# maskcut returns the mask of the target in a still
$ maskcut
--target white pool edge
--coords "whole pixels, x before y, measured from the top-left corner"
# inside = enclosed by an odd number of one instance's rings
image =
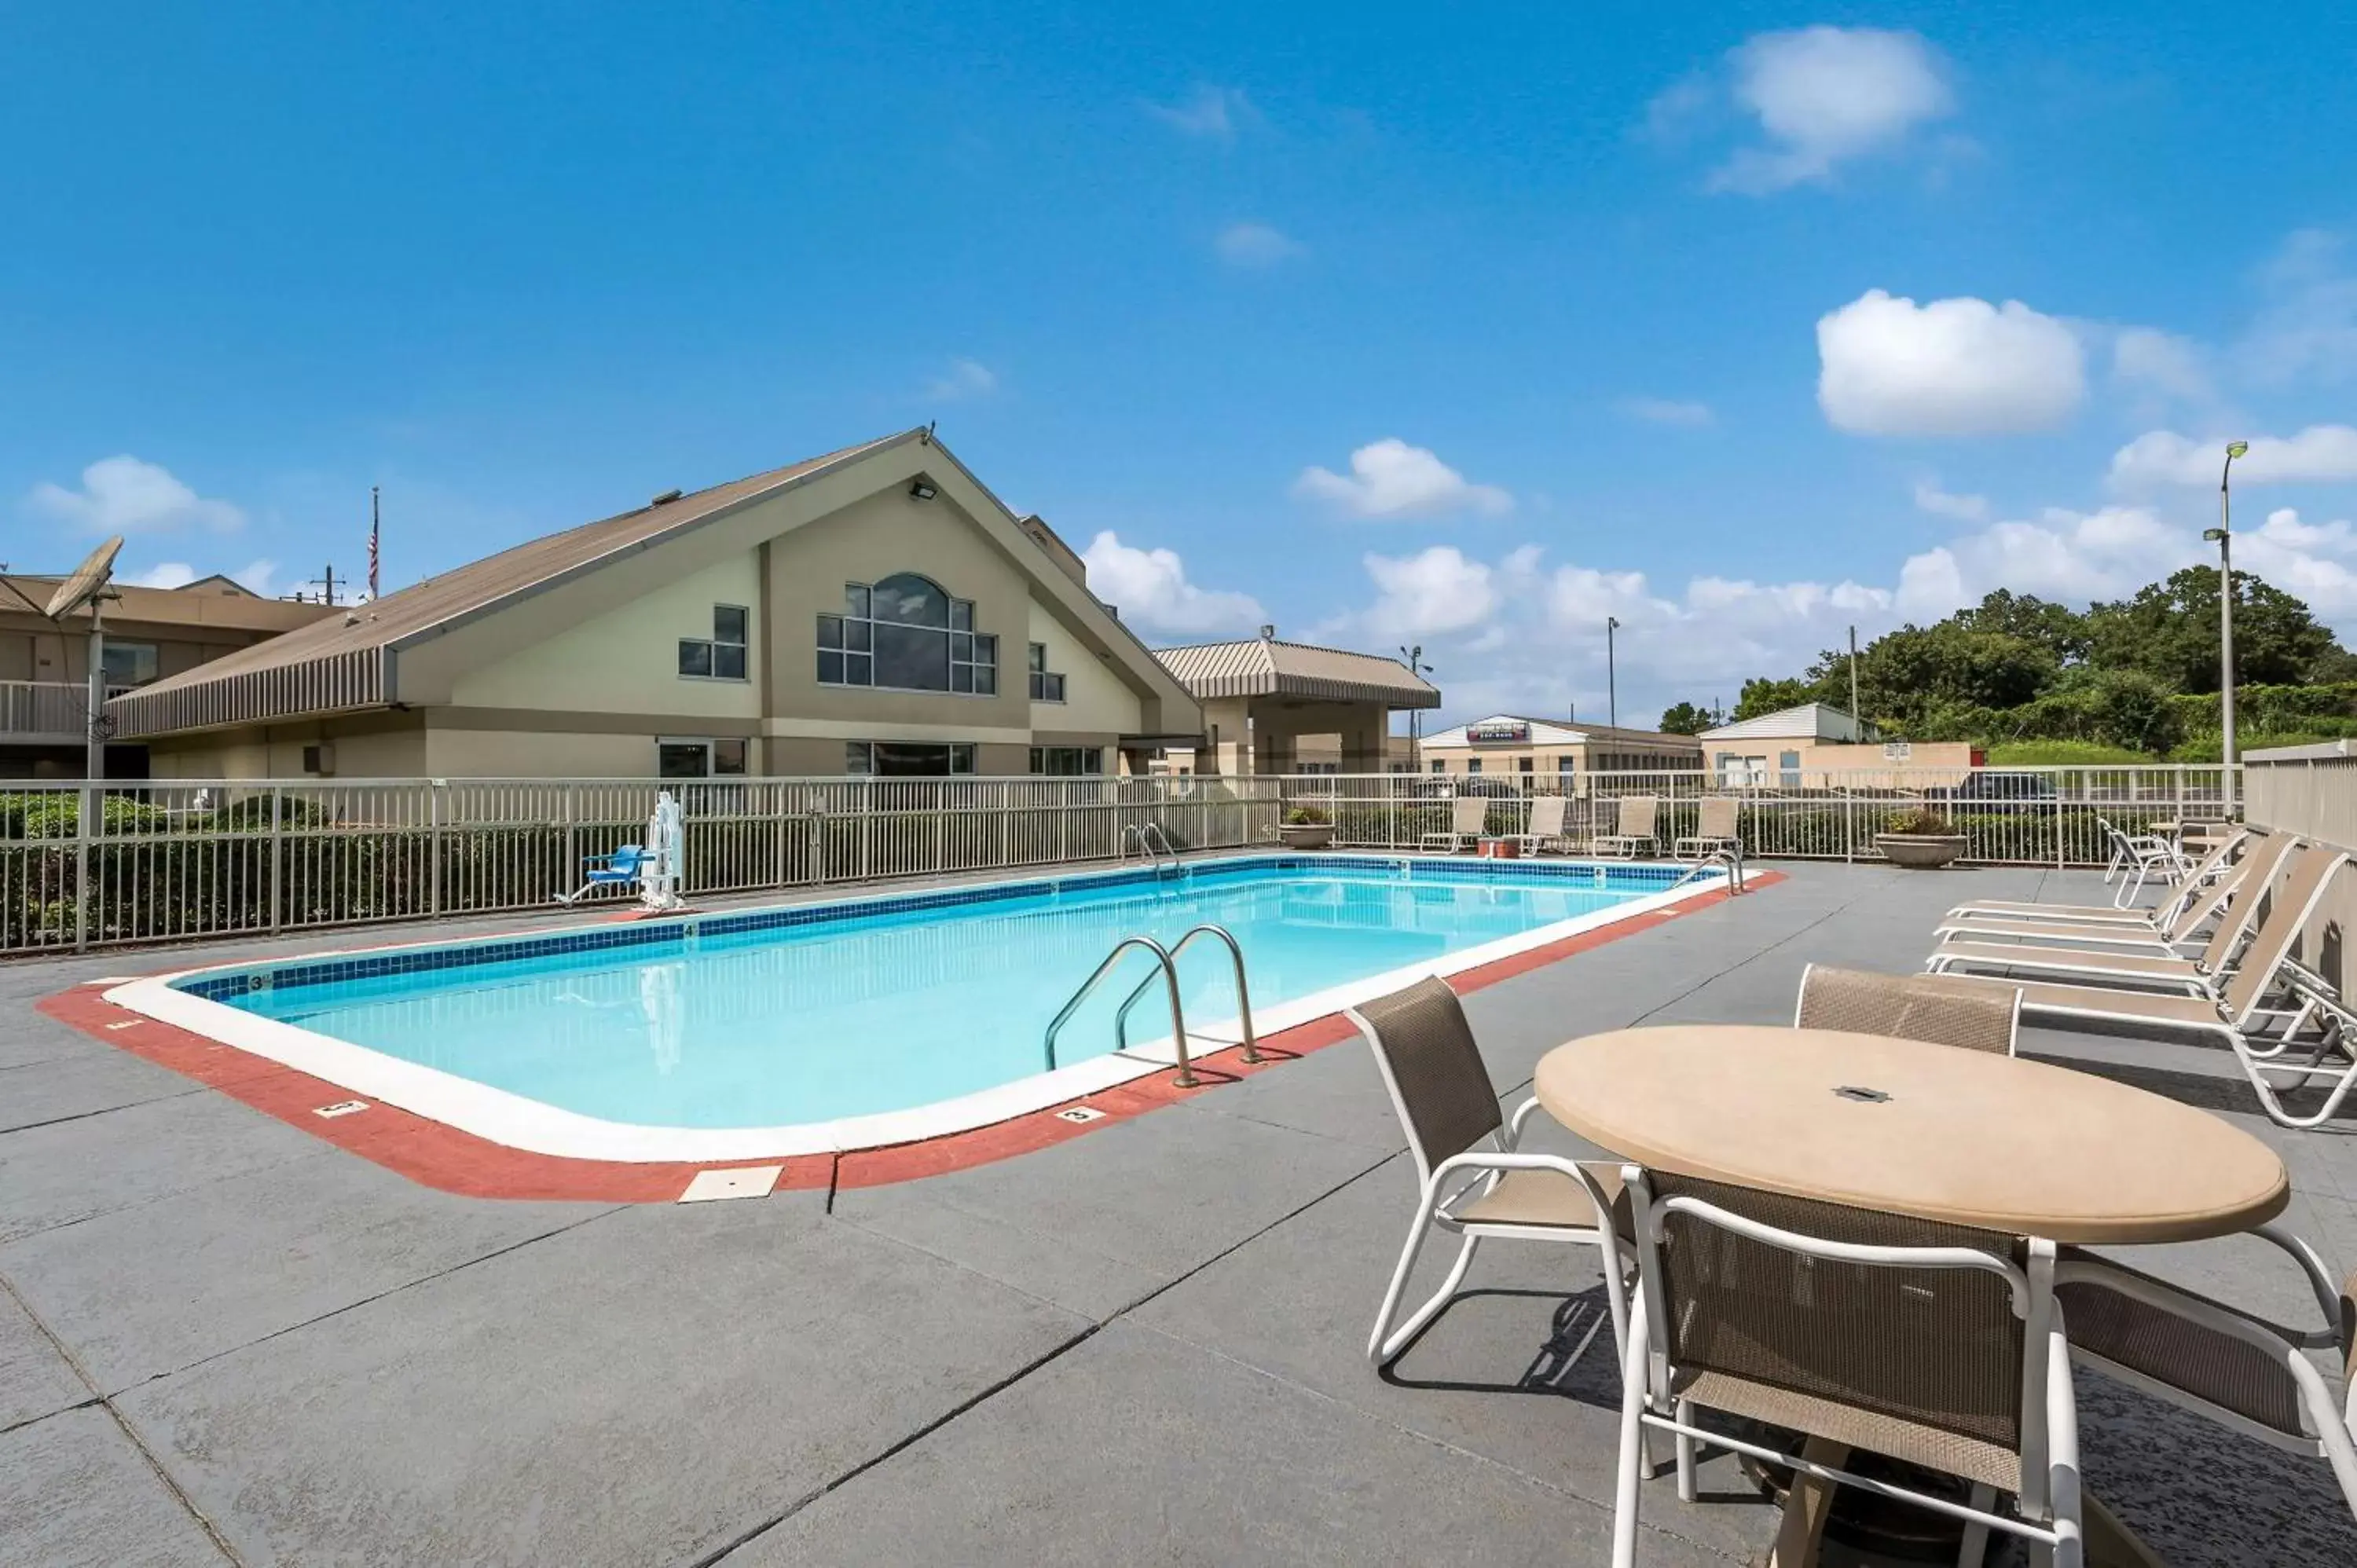
[[[173,983],[195,975],[345,958],[386,949],[342,950],[292,958],[206,965],[114,984],[102,993],[111,1004],[505,1147],[557,1157],[626,1163],[710,1163],[838,1153],[925,1141],[1006,1121],[1168,1069],[1177,1058],[1171,1036],[923,1106],[822,1122],[746,1128],[705,1129],[631,1124],[596,1118],[191,994]],[[1254,1010],[1255,1031],[1263,1039],[1428,976],[1450,976],[1664,908],[1727,885],[1726,874],[1714,872],[1663,892]],[[1231,1016],[1187,1026],[1193,1055],[1210,1055],[1240,1040],[1240,1019]],[[996,882],[954,885],[963,888],[1119,875],[1110,871],[1013,877]],[[444,949],[520,940],[511,933],[397,946]],[[912,896],[906,887],[825,903],[852,904]],[[1192,865],[1232,865],[1286,855],[1255,854],[1204,859]],[[1335,858],[1414,858],[1385,854]]]

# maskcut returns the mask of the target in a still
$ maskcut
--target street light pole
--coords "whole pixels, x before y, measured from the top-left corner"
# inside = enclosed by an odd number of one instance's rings
[[[1608,726],[1617,728],[1617,679],[1616,675],[1614,635],[1620,624],[1616,618],[1608,617]]]
[[[1411,773],[1421,774],[1423,767],[1420,752],[1420,709],[1410,708]],[[1419,679],[1434,668],[1421,662],[1421,657],[1424,650],[1421,645],[1411,647],[1402,646],[1400,651],[1411,675]]]
[[[2221,705],[2223,771],[2222,780],[2222,793],[2230,818],[2235,802],[2234,771],[2237,760],[2235,699],[2236,673],[2233,639],[2233,607],[2235,596],[2231,561],[2231,470],[2233,462],[2247,454],[2248,442],[2235,441],[2226,446],[2221,486],[2221,525],[2203,533],[2204,541],[2214,541],[2220,546],[2221,594],[2220,620],[2221,648]]]

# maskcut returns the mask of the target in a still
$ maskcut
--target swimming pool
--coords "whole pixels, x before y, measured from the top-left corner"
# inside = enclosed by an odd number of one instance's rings
[[[1172,1060],[1168,1008],[1157,981],[1133,1014],[1126,1049],[1115,1052],[1114,1010],[1154,965],[1134,952],[1062,1028],[1051,1068],[1042,1043],[1047,1024],[1117,941],[1141,932],[1168,943],[1204,922],[1231,929],[1245,954],[1256,1026],[1266,1035],[1419,976],[1468,968],[1689,896],[1717,878],[1680,882],[1685,868],[1556,862],[1467,862],[1376,856],[1254,854],[1190,864],[1176,874],[1138,867],[192,972],[117,986],[108,999],[496,1142],[542,1153],[610,1159],[728,1159],[872,1146],[981,1125],[1153,1072]],[[1199,941],[1179,961],[1189,1034],[1198,1056],[1239,1038],[1232,966],[1223,947]]]

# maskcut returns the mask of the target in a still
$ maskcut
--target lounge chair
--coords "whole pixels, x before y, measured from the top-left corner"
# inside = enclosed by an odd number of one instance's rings
[[[1640,852],[1640,845],[1647,854],[1657,851],[1656,829],[1659,798],[1646,795],[1621,796],[1617,804],[1617,818],[1615,832],[1597,835],[1594,841],[1595,853],[1633,859]]]
[[[2239,831],[2212,845],[2191,874],[2179,885],[2176,896],[2156,907],[2089,906],[2009,900],[1973,901],[1952,908],[1945,918],[1959,922],[1980,918],[2000,920],[2028,919],[2083,924],[2107,923],[2157,929],[2169,923],[2181,909],[2186,899],[2233,871],[2232,854],[2243,847],[2250,836]]]
[[[2200,944],[2201,929],[2224,917],[2227,906],[2256,875],[2262,898],[2266,877],[2281,859],[2279,848],[2244,859],[2220,879],[2201,887],[2189,885],[2184,897],[2171,903],[2176,914],[2167,921],[1951,919],[1934,929],[1942,944],[1986,940],[2060,942],[2140,949],[2169,956]]]
[[[2287,859],[2297,868],[2331,852],[2294,849],[2297,842],[2283,834],[2272,839],[2247,862],[2241,891],[2220,918],[2201,955],[2188,958],[2019,944],[1949,941],[1934,949],[1926,960],[1926,972],[1949,973],[1988,972],[2061,977],[2102,985],[2125,983],[2216,1000],[2224,978],[2233,967],[2264,908],[2280,865]]]
[[[1483,796],[1466,794],[1458,796],[1451,801],[1451,824],[1448,830],[1426,832],[1420,836],[1419,849],[1428,851],[1437,848],[1447,853],[1454,853],[1469,843],[1477,845],[1483,832],[1487,816],[1488,800]]]
[[[598,888],[633,886],[640,880],[648,857],[640,845],[622,844],[609,855],[587,857],[585,861],[585,881],[579,888],[569,894],[554,894],[554,902],[571,906]]]
[[[2131,904],[2148,879],[2155,875],[2170,882],[2189,869],[2177,846],[2156,833],[2128,834],[2098,816],[2097,826],[2110,840],[2114,849],[2104,877],[2107,885],[2117,879],[2120,889],[2115,901],[2123,908]]]
[[[2057,1264],[2055,1294],[2068,1319],[2072,1357],[2137,1389],[2282,1450],[2324,1458],[2338,1482],[2345,1502],[2357,1516],[2357,1273],[2337,1288],[2315,1251],[2288,1232],[2270,1224],[2255,1232],[2290,1254],[2308,1276],[2326,1326],[2306,1331],[2283,1326],[2094,1254],[2069,1248]],[[2312,1348],[2335,1351],[2338,1366],[2328,1375],[2305,1353]]]
[[[1715,853],[1738,854],[1740,848],[1738,829],[1739,798],[1730,795],[1715,795],[1703,798],[1699,802],[1695,833],[1674,840],[1672,851],[1674,860],[1701,860]]]
[[[2321,1066],[2324,1048],[2345,1053],[2355,1016],[2291,955],[2292,946],[2315,918],[2350,862],[2345,852],[2315,847],[2299,853],[2286,881],[2273,894],[2234,973],[2215,994],[2175,995],[2086,984],[2001,982],[1983,977],[1958,977],[1968,984],[2018,988],[2024,1015],[2036,1022],[2063,1025],[2091,1023],[2216,1036],[2231,1047],[2270,1118],[2287,1126],[2315,1126],[2332,1116],[2357,1080],[2357,1056],[2345,1066]],[[2289,1112],[2266,1074],[2337,1079],[2321,1110],[2304,1115]],[[2281,1061],[2320,1014],[2328,1022],[2318,1060],[2304,1065]]]
[[[1636,1563],[1642,1437],[1648,1428],[1675,1434],[1680,1498],[1695,1498],[1695,1448],[1698,1440],[1789,1467],[1820,1481],[1861,1486],[1898,1500],[1919,1500],[1967,1521],[1964,1562],[1975,1562],[1992,1527],[2052,1548],[2057,1568],[2080,1568],[2082,1558],[2076,1416],[2069,1354],[2053,1294],[2053,1244],[1628,1167],[1621,1172],[1635,1222],[1641,1281],[1624,1357],[1612,1564]],[[1840,1469],[1850,1448],[1894,1456],[1970,1483],[1967,1507]],[[1696,1407],[1802,1433],[1811,1441],[1799,1456],[1695,1422]],[[1790,1510],[1787,1532],[1806,1522],[1809,1510]]]
[[[1906,1038],[2009,1056],[2015,1053],[2019,1009],[2018,992],[1935,975],[1890,975],[1811,963],[1804,971],[1796,1004],[1794,1026]]]
[[[1525,832],[1510,836],[1523,854],[1535,857],[1547,848],[1567,850],[1565,819],[1567,801],[1562,795],[1541,795],[1531,800]]]
[[[1415,1163],[1419,1191],[1416,1216],[1381,1306],[1367,1351],[1378,1367],[1388,1364],[1455,1298],[1481,1240],[1494,1237],[1591,1246],[1598,1250],[1616,1352],[1626,1340],[1625,1252],[1613,1222],[1620,1193],[1618,1171],[1609,1165],[1593,1171],[1566,1157],[1517,1151],[1518,1136],[1538,1101],[1528,1100],[1506,1121],[1457,996],[1443,980],[1432,977],[1347,1011],[1372,1051]],[[1463,1244],[1439,1291],[1394,1327],[1400,1299],[1424,1243],[1435,1227],[1462,1235]]]

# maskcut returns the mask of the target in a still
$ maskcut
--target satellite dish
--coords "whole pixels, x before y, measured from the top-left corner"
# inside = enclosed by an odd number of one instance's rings
[[[99,545],[58,589],[49,601],[44,614],[51,620],[58,620],[99,598],[108,588],[113,564],[124,542],[122,536],[113,536]]]

